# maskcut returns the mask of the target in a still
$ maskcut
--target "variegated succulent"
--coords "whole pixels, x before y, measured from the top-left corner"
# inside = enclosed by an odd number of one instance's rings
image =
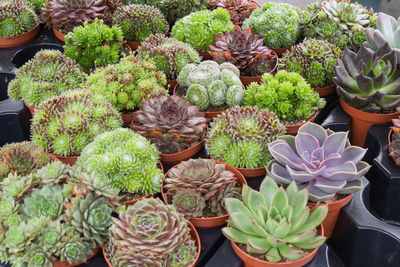
[[[315,202],[320,202],[334,199],[339,194],[350,194],[362,188],[361,177],[368,172],[370,165],[362,160],[367,150],[356,146],[351,146],[348,140],[348,132],[339,132],[335,133],[322,127],[317,124],[309,122],[300,127],[296,137],[292,136],[282,136],[275,141],[269,144],[269,151],[274,159],[267,165],[267,174],[280,184],[289,185],[293,180],[302,188],[306,187],[308,191],[309,200]]]

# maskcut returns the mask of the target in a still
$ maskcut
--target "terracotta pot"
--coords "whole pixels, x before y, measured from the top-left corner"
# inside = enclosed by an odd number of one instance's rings
[[[30,106],[24,102],[25,107],[27,107],[32,117],[34,116],[35,111],[35,107],[31,106]]]
[[[200,142],[193,146],[180,152],[172,154],[160,154],[160,159],[162,163],[167,164],[176,164],[189,159],[191,158],[199,152],[203,146],[204,140],[201,140]]]
[[[266,167],[264,166],[265,167],[253,168],[235,168],[240,172],[247,178],[251,178],[258,177],[266,175]]]
[[[195,267],[196,264],[199,258],[201,250],[201,245],[200,238],[195,228],[191,222],[189,220],[189,226],[191,230],[190,234],[191,234],[192,239],[195,241],[197,248],[197,255],[194,261],[193,262],[189,267]],[[104,258],[107,263],[107,265],[110,267],[114,267],[108,259],[104,249],[104,245],[103,244],[102,250]]]
[[[325,219],[322,224],[325,232],[323,235],[329,239],[332,235],[339,215],[342,208],[352,200],[353,194],[350,194],[344,198],[337,201],[328,202],[320,203],[311,203],[310,201],[309,206],[313,208],[314,210],[317,206],[324,205],[328,205],[328,213]]]
[[[372,125],[379,124],[385,124],[390,123],[392,119],[397,118],[400,114],[400,112],[398,112],[387,114],[377,114],[361,111],[347,104],[344,100],[340,98],[340,104],[343,109],[348,115],[352,117],[351,136],[351,144],[358,146],[363,147],[369,129]]]
[[[215,228],[226,224],[226,222],[229,216],[228,214],[222,216],[203,218],[194,218],[190,219],[190,222],[197,228],[203,228],[207,229],[211,228]],[[234,167],[230,165],[220,161],[213,159],[216,163],[225,165],[225,169],[234,173],[240,187],[240,188],[244,185],[248,185],[243,175]],[[171,204],[169,203],[168,202],[167,197],[164,193],[163,186],[164,188],[164,182],[166,178],[169,174],[171,170],[172,169],[180,165],[182,163],[179,163],[170,169],[165,175],[162,182],[162,187],[161,194],[163,199],[166,204]]]
[[[292,47],[293,46],[290,46],[286,47],[274,49],[272,50],[278,55],[276,56],[280,57],[285,53],[289,51],[291,51]]]
[[[27,43],[33,40],[39,32],[40,30],[40,24],[37,24],[35,27],[27,32],[21,34],[16,36],[4,37],[0,37],[0,48],[4,48],[11,47],[19,46]]]
[[[336,85],[332,85],[328,86],[320,88],[314,88],[315,91],[318,92],[319,96],[321,97],[325,97],[335,92],[336,92]]]
[[[388,134],[388,147],[389,153],[391,153],[395,150],[391,147],[391,138],[393,131],[392,129],[391,129]],[[396,164],[396,165],[400,167],[400,164],[397,163],[397,161],[399,158],[400,157],[391,156],[394,161]]]
[[[66,164],[71,165],[71,166],[75,164],[79,156],[68,156],[70,157],[65,156],[61,156],[55,155],[51,153],[47,153],[50,157],[55,158],[56,158],[62,162],[62,163]]]
[[[203,62],[205,60],[211,60],[213,59],[209,52],[208,51],[204,51],[205,50],[201,51],[197,51],[202,58]]]
[[[314,121],[318,113],[318,109],[313,116],[308,120],[307,121],[300,124],[294,125],[287,125],[286,128],[286,134],[296,135],[300,127],[306,123]]]
[[[314,249],[313,251],[302,258],[299,259],[294,261],[279,262],[277,263],[270,262],[258,259],[250,255],[244,251],[235,243],[231,241],[231,244],[233,249],[237,255],[241,258],[244,263],[244,267],[299,267],[303,266],[312,260],[315,256],[319,248]],[[324,226],[320,226],[321,231],[321,235],[324,235]]]
[[[65,34],[64,34],[56,29],[57,28],[52,27],[53,32],[57,39],[58,38],[60,41],[65,42]]]
[[[83,261],[78,261],[80,262],[70,264],[68,261],[53,261],[52,264],[53,267],[73,267],[78,266],[84,263]],[[99,253],[100,249],[101,248],[99,248],[92,249],[92,251],[93,254],[89,255],[87,255],[86,260],[86,262],[93,258],[93,257]]]

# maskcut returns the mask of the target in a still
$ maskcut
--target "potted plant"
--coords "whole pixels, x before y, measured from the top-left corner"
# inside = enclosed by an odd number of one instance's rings
[[[243,24],[242,29],[246,29],[251,28],[253,33],[254,33],[264,40],[264,45],[273,49],[278,56],[280,56],[285,52],[290,49],[291,46],[295,44],[301,33],[299,21],[301,12],[300,9],[289,4],[277,3],[267,3],[260,9],[254,10],[252,14]]]
[[[103,248],[103,253],[109,267],[126,266],[183,266],[194,267],[199,257],[201,246],[199,237],[193,225],[188,221],[172,206],[164,204],[160,199],[150,198],[139,201],[133,205],[119,212],[119,218],[113,218],[113,223],[110,229],[110,239]]]
[[[52,97],[57,96],[68,90],[79,88],[85,79],[82,68],[72,59],[66,56],[61,52],[57,50],[46,49],[40,51],[35,54],[34,58],[29,61],[16,71],[16,78],[11,81],[8,87],[8,93],[9,97],[15,100],[22,99],[30,111],[33,116],[34,112],[34,109],[41,103]]]
[[[209,9],[222,8],[226,9],[229,13],[231,18],[231,21],[236,25],[242,25],[244,20],[246,20],[252,13],[255,9],[260,8],[260,6],[256,1],[248,0],[209,0],[209,2],[210,2],[208,7]]]
[[[177,84],[176,80],[178,75],[184,66],[191,63],[200,63],[201,58],[194,48],[190,45],[179,41],[173,38],[168,38],[161,34],[152,35],[145,40],[138,49],[138,56],[144,59],[149,59],[153,60],[159,70],[163,71],[167,78],[170,89],[173,89]]]
[[[278,58],[275,52],[274,52],[269,48],[263,45],[263,40],[251,32],[251,28],[242,31],[238,25],[235,25],[232,31],[223,35],[217,35],[214,42],[210,47],[210,54],[217,63],[230,62],[240,69],[241,79],[244,85],[246,86],[252,82],[261,82],[261,75],[265,73],[272,73],[276,70],[278,62]]]
[[[203,113],[199,111],[199,107],[193,105],[188,101],[176,95],[171,96],[158,96],[150,99],[144,103],[141,109],[134,114],[134,119],[130,127],[134,131],[148,138],[157,148],[160,152],[161,162],[169,164],[175,164],[188,159],[198,153],[203,146],[203,141],[206,131],[207,125],[207,121]]]
[[[32,120],[31,131],[31,137],[33,142],[45,151],[53,154],[59,159],[65,163],[73,165],[84,148],[87,145],[100,133],[121,127],[122,123],[121,117],[117,110],[101,95],[95,95],[86,90],[72,90],[55,97],[47,100],[39,105],[36,109]]]
[[[41,9],[45,4],[48,0],[28,0],[28,2],[32,3],[32,4],[34,7],[36,14],[40,14]]]
[[[223,34],[232,30],[234,26],[230,20],[230,16],[227,10],[220,8],[218,8],[212,11],[208,10],[203,10],[192,13],[177,21],[173,27],[171,33],[171,37],[173,37],[180,41],[190,44],[196,49],[205,60],[211,59],[208,50],[210,50],[209,46],[213,43],[217,34]]]
[[[18,46],[30,42],[38,33],[40,29],[39,19],[35,12],[34,7],[31,3],[25,0],[2,0],[0,4],[0,48],[11,47]]]
[[[211,158],[219,160],[237,168],[245,177],[258,177],[265,174],[265,167],[270,160],[270,156],[267,150],[267,144],[275,139],[279,136],[285,134],[285,128],[274,113],[254,107],[247,108],[233,107],[220,114],[211,121],[206,140],[206,148]]]
[[[76,164],[86,169],[90,172],[97,173],[108,178],[114,187],[120,191],[120,203],[128,205],[133,204],[139,199],[149,197],[154,194],[160,192],[161,182],[163,175],[162,165],[158,161],[159,156],[156,147],[143,137],[135,133],[128,129],[119,128],[99,135],[88,145],[84,148]]]
[[[400,167],[400,159],[399,161],[400,155],[400,117],[395,118],[397,119],[392,119],[393,126],[389,132],[388,137],[388,141],[389,147],[388,145],[390,155],[393,159],[398,167],[399,165]]]
[[[365,40],[365,28],[375,27],[377,16],[370,10],[357,3],[350,3],[350,0],[324,0],[326,1],[312,3],[307,6],[301,17],[301,26],[303,34],[305,38],[312,38],[325,40],[341,49],[348,48],[356,52]]]
[[[10,174],[10,173],[24,176],[43,167],[43,166],[52,161],[52,158],[48,155],[40,148],[32,142],[21,142],[19,143],[13,143],[7,144],[0,148],[0,182]]]
[[[213,61],[202,61],[199,65],[189,64],[184,67],[177,78],[178,85],[174,93],[180,96],[184,96],[193,104],[197,106],[204,112],[206,118],[213,118],[231,106],[239,106],[241,103],[244,91],[242,82],[239,78],[240,70],[230,63],[225,63],[219,64]]]
[[[299,190],[296,183],[292,182],[286,189],[279,187],[271,178],[267,177],[263,181],[258,192],[244,185],[242,191],[242,201],[234,198],[225,198],[225,204],[230,217],[228,226],[222,229],[223,234],[229,239],[235,252],[244,262],[245,266],[303,266],[313,259],[319,247],[325,242],[324,227],[320,226],[327,214],[328,210],[326,206],[319,206],[313,212],[307,205],[307,189]]]
[[[171,204],[176,208],[178,212],[182,213],[186,219],[190,220],[196,228],[214,228],[225,224],[228,217],[225,206],[224,199],[228,197],[241,199],[240,191],[242,186],[247,184],[246,180],[240,172],[230,165],[211,159],[189,159],[188,161],[184,161],[170,169],[164,177],[161,191],[165,204]]]
[[[130,5],[122,6],[117,8],[112,17],[113,21],[113,24],[119,26],[122,30],[124,39],[133,50],[135,50],[139,47],[141,42],[145,41],[146,38],[153,34],[167,34],[169,29],[169,25],[164,16],[159,9],[152,6],[144,5],[135,5],[134,4]]]
[[[342,51],[337,47],[324,40],[308,39],[301,43],[293,46],[291,50],[283,54],[279,65],[279,69],[299,73],[311,86],[314,90],[318,92],[320,97],[328,96],[336,91],[336,87],[332,79],[335,75],[334,66],[335,68],[337,59],[342,57]]]
[[[300,126],[308,121],[314,121],[318,110],[324,107],[326,103],[325,99],[319,97],[318,93],[314,91],[301,75],[297,73],[280,70],[275,75],[267,74],[262,75],[262,84],[251,83],[244,92],[242,103],[243,106],[256,106],[261,109],[267,109],[275,113],[278,117],[286,126],[286,133],[291,134],[295,134]]]
[[[356,146],[351,146],[348,140],[348,132],[339,132],[335,133],[322,127],[317,124],[309,122],[300,127],[296,137],[287,135],[280,137],[275,141],[270,143],[268,146],[273,159],[267,166],[267,174],[280,184],[288,185],[294,181],[299,184],[302,188],[307,188],[309,201],[328,206],[328,215],[323,224],[325,231],[325,236],[329,238],[332,234],[339,214],[342,207],[346,205],[352,198],[352,193],[362,188],[362,183],[361,178],[368,172],[370,165],[362,160],[367,150]]]
[[[164,73],[158,70],[154,63],[150,59],[146,60],[140,59],[132,54],[122,58],[119,63],[96,69],[96,71],[88,76],[84,87],[94,93],[98,93],[103,95],[122,113],[122,117],[125,126],[129,125],[133,119],[133,111],[137,110],[141,107],[143,102],[154,96],[161,95],[169,95],[165,87],[167,83]]]
[[[345,49],[343,57],[335,68],[336,75],[333,79],[337,87],[337,93],[340,97],[340,103],[342,108],[348,115],[352,117],[351,136],[351,140],[353,145],[363,146],[369,128],[374,124],[384,124],[389,123],[400,114],[398,108],[400,104],[399,90],[400,84],[400,69],[398,66],[399,61],[394,50],[390,48],[387,42],[376,51],[362,45],[357,53],[347,49]]]
[[[112,225],[111,215],[116,206],[117,194],[103,177],[88,174],[79,169],[75,169],[58,161],[50,163],[31,175],[26,176],[10,175],[4,179],[0,186],[1,195],[0,199],[1,213],[0,220],[2,228],[2,238],[0,242],[0,248],[2,252],[0,258],[0,262],[9,262],[14,266],[76,266],[91,258],[98,252],[99,248],[108,238],[108,228]]]

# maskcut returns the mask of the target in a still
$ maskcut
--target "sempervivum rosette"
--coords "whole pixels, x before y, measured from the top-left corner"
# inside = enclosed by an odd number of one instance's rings
[[[349,194],[359,190],[362,186],[361,177],[366,174],[370,167],[368,163],[361,161],[367,150],[356,146],[351,146],[348,140],[348,132],[339,132],[335,133],[320,126],[314,123],[308,123],[301,126],[296,136],[282,136],[275,141],[269,144],[269,150],[274,159],[267,165],[267,173],[279,183],[287,185],[294,181],[302,187],[306,187],[308,191],[310,201],[319,202],[333,199],[338,194]]]

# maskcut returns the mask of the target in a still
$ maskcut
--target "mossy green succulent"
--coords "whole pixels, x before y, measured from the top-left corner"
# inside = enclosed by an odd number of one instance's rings
[[[0,3],[0,37],[7,37],[16,36],[21,34],[27,32],[35,27],[39,22],[38,17],[35,12],[34,7],[31,3],[25,0],[2,0]]]

